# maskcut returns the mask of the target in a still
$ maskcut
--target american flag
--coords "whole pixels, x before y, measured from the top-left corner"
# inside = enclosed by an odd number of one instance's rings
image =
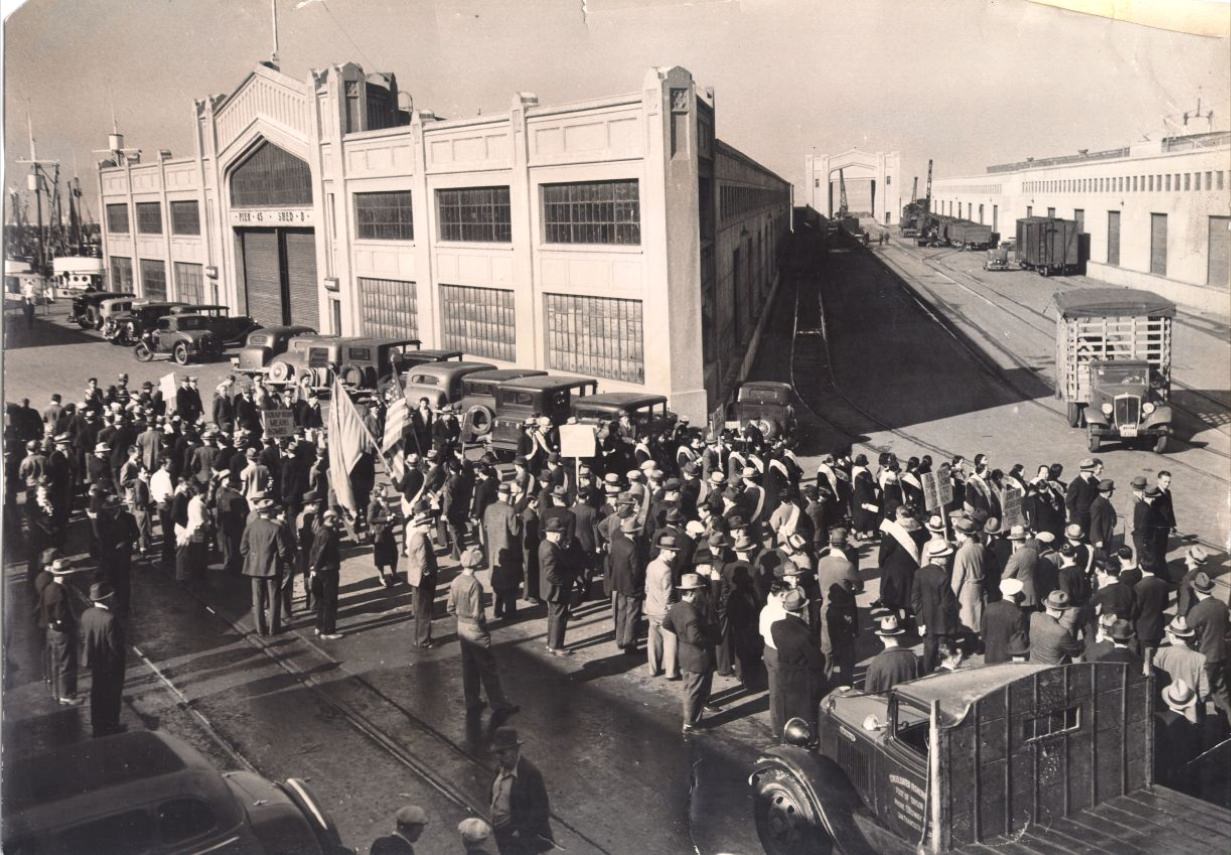
[[[401,440],[403,431],[408,422],[409,414],[408,406],[404,398],[397,398],[390,405],[386,413],[384,431],[382,441],[382,451],[387,452]]]

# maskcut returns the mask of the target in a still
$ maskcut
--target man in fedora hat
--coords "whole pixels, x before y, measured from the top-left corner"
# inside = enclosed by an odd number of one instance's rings
[[[776,653],[776,677],[773,689],[781,695],[779,706],[784,721],[799,717],[808,722],[815,732],[818,702],[825,689],[824,659],[816,645],[814,637],[806,622],[808,600],[799,588],[786,591],[782,596],[783,617],[772,624],[770,630]]]
[[[621,525],[613,532],[610,544],[609,559],[612,611],[615,643],[621,651],[630,654],[637,654],[637,629],[640,617],[642,600],[645,594],[645,551],[635,516],[621,519]]]
[[[885,648],[873,658],[866,669],[864,689],[867,693],[886,694],[894,685],[915,679],[921,675],[918,661],[913,652],[900,646],[900,642],[905,630],[901,627],[897,615],[891,612],[883,618],[875,631]]]
[[[1080,525],[1083,530],[1088,530],[1090,523],[1090,507],[1098,494],[1099,474],[1102,468],[1101,462],[1093,458],[1086,458],[1079,462],[1080,475],[1068,485],[1065,500],[1068,522]]]
[[[660,532],[656,538],[658,554],[646,567],[644,611],[648,622],[646,653],[650,676],[658,676],[665,671],[668,680],[679,680],[677,656],[677,641],[674,634],[663,628],[663,622],[675,598],[674,579],[674,564],[680,548],[680,538],[673,532]]]
[[[1132,624],[1128,620],[1116,619],[1107,633],[1113,645],[1111,649],[1100,653],[1097,659],[1091,658],[1090,661],[1121,663],[1130,665],[1132,670],[1140,670],[1141,660],[1130,648],[1135,636]]]
[[[1192,585],[1196,602],[1189,611],[1187,617],[1188,626],[1195,632],[1197,648],[1206,658],[1205,669],[1209,685],[1210,695],[1219,709],[1231,720],[1231,695],[1228,691],[1226,638],[1229,620],[1227,605],[1213,597],[1214,582],[1204,570],[1195,575]]]
[[[1132,620],[1134,608],[1134,591],[1121,581],[1121,569],[1118,561],[1109,559],[1096,565],[1097,589],[1091,597],[1090,605],[1095,615],[1110,613],[1121,619]]]
[[[483,511],[482,524],[488,564],[491,569],[491,583],[493,588],[495,617],[513,618],[517,610],[518,591],[523,578],[523,530],[522,519],[513,506],[512,486],[507,482],[501,482],[496,489],[496,501],[487,505]]]
[[[324,511],[320,524],[314,533],[308,563],[312,578],[310,586],[318,588],[316,635],[325,640],[335,640],[343,636],[336,629],[340,567],[340,536],[337,529],[339,523],[337,514],[332,508]]]
[[[46,629],[46,658],[52,697],[62,705],[77,705],[77,678],[79,633],[77,619],[72,608],[72,595],[66,584],[68,576],[76,571],[67,559],[59,558],[53,560],[48,569],[49,580],[39,593],[39,624]]]
[[[1185,616],[1196,602],[1192,584],[1197,574],[1204,571],[1208,556],[1204,548],[1199,545],[1189,546],[1185,553],[1184,560],[1185,572],[1178,586],[1177,614]]]
[[[120,715],[126,664],[126,634],[122,623],[112,610],[114,591],[108,582],[95,582],[90,589],[90,598],[92,605],[83,612],[80,621],[80,632],[83,652],[82,665],[91,670],[91,722],[93,735],[97,737],[121,731]]]
[[[1202,748],[1201,729],[1196,720],[1196,695],[1190,686],[1180,680],[1167,685],[1161,692],[1164,707],[1154,712],[1154,735],[1155,777],[1159,784],[1175,787],[1184,787],[1189,774],[1184,768],[1186,764],[1197,756]]]
[[[1145,661],[1150,661],[1153,653],[1163,638],[1166,621],[1164,611],[1169,607],[1170,586],[1156,575],[1156,568],[1148,564],[1141,567],[1141,579],[1134,588],[1134,612],[1132,617],[1140,651]]]
[[[707,706],[713,678],[715,663],[714,650],[715,634],[709,610],[701,603],[701,591],[708,586],[698,574],[688,573],[683,576],[678,587],[680,601],[672,605],[662,623],[663,628],[677,637],[679,666],[683,679],[683,733],[687,735],[696,731],[703,711]]]
[[[491,637],[487,629],[483,586],[474,575],[484,564],[482,550],[473,546],[463,552],[460,564],[461,572],[450,584],[447,601],[447,612],[456,617],[461,663],[463,689],[467,712],[476,712],[485,704],[480,695],[480,684],[486,693],[494,713],[507,715],[518,709],[506,699],[491,647]]]
[[[246,524],[239,551],[243,557],[243,575],[250,578],[254,626],[263,637],[281,632],[283,598],[279,594],[282,575],[289,566],[294,554],[294,547],[284,526],[274,519],[274,505],[271,499],[265,497],[253,501],[256,517]],[[267,608],[269,612],[268,623],[266,615]]]
[[[1192,647],[1196,635],[1184,616],[1175,616],[1165,628],[1166,644],[1159,647],[1154,656],[1152,664],[1156,674],[1160,675],[1160,684],[1182,681],[1194,690],[1196,697],[1196,709],[1199,715],[1204,712],[1204,704],[1210,695],[1205,656]]]
[[[497,772],[490,786],[490,817],[500,855],[528,855],[555,849],[553,833],[550,824],[550,809],[549,800],[542,774],[521,752],[522,741],[514,727],[500,726],[493,732],[492,751],[497,761]]]
[[[981,628],[981,635],[984,647],[984,664],[996,664],[1010,661],[1009,647],[1014,638],[1021,637],[1024,641],[1028,636],[1027,613],[1018,605],[1024,588],[1022,581],[1016,578],[1002,578],[999,584],[1000,598],[988,604],[984,610]]]
[[[922,673],[929,673],[936,668],[941,645],[965,630],[973,633],[981,626],[982,610],[980,582],[958,579],[955,575],[952,586],[947,568],[948,559],[953,555],[953,548],[946,541],[932,541],[927,544],[922,566],[914,575],[911,592],[911,608],[915,616],[918,632],[923,638]],[[959,599],[953,589],[960,583],[964,586],[976,587],[979,599],[979,623],[964,626],[959,617]]]
[[[431,541],[433,518],[430,504],[422,499],[413,507],[413,515],[405,534],[405,550],[407,557],[407,581],[413,591],[415,621],[414,642],[417,647],[426,649],[433,646],[432,633],[432,617],[438,574],[437,556]]]
[[[828,534],[828,545],[818,553],[817,579],[820,596],[820,650],[825,660],[826,680],[838,679],[840,685],[853,685],[855,660],[855,645],[858,634],[858,609],[856,598],[864,589],[857,570],[858,554],[847,546],[848,531],[843,527],[833,527]]]
[[[394,816],[395,828],[394,833],[376,839],[369,850],[369,855],[414,855],[414,844],[420,839],[428,822],[428,816],[424,809],[416,805],[408,804],[398,809]]]
[[[547,649],[554,656],[570,656],[572,652],[564,648],[564,640],[571,609],[575,576],[570,556],[565,550],[563,542],[566,532],[565,520],[560,516],[553,516],[544,521],[544,538],[538,548],[539,569],[546,587],[545,594],[548,610]]]
[[[911,587],[914,575],[919,569],[921,558],[920,549],[927,536],[908,508],[899,505],[894,518],[881,521],[880,529],[882,536],[878,551],[878,565],[881,573],[880,602],[886,607],[895,610],[902,618],[910,608]]]
[[[1032,613],[1030,617],[1029,630],[1030,661],[1051,665],[1061,664],[1080,658],[1085,648],[1060,621],[1071,608],[1068,594],[1058,589],[1049,593],[1044,603],[1045,611]]]

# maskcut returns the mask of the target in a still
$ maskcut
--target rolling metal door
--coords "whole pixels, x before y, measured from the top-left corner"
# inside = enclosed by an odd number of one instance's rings
[[[316,273],[315,242],[313,230],[287,230],[283,232],[285,263],[291,323],[319,328],[318,287]]]
[[[1167,271],[1167,214],[1151,214],[1151,247],[1150,273],[1165,276]]]
[[[262,325],[280,325],[285,322],[283,304],[278,233],[274,230],[241,230],[240,235],[247,300],[247,313]]]
[[[1207,284],[1213,287],[1227,289],[1231,284],[1231,217],[1221,216],[1209,216],[1208,254],[1208,269]]]

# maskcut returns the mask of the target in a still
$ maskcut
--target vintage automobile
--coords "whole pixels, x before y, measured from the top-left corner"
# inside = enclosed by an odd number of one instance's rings
[[[1172,430],[1172,409],[1168,402],[1170,393],[1173,319],[1177,310],[1174,303],[1147,291],[1118,288],[1078,288],[1055,293],[1051,301],[1057,310],[1056,355],[1056,397],[1064,401],[1070,427],[1086,426],[1088,450],[1095,453],[1107,439],[1146,443],[1157,453],[1165,452]]]
[[[156,321],[155,325],[145,331],[140,342],[134,347],[134,356],[141,362],[151,362],[157,354],[169,354],[176,363],[185,365],[192,361],[211,361],[221,357],[223,352],[221,340],[210,328],[208,318],[192,314],[165,315]]]
[[[317,337],[316,329],[301,325],[285,326],[279,325],[260,328],[249,333],[242,348],[237,355],[231,357],[231,363],[234,369],[241,373],[250,374],[261,374],[267,370],[270,360],[286,351],[290,340],[303,336]]]
[[[496,387],[492,426],[484,439],[494,451],[515,452],[524,430],[525,422],[533,416],[544,416],[561,425],[570,417],[573,398],[596,394],[597,381],[588,377],[556,375],[540,375],[508,380]]]
[[[896,686],[884,696],[839,688],[820,702],[817,734],[800,718],[787,723],[785,742],[762,753],[751,773],[756,827],[768,855],[907,853],[1019,853],[1150,852],[1174,849],[1189,852],[1225,851],[1231,811],[1155,784],[1153,746],[1153,679],[1121,663],[1082,663],[1056,666],[1010,663],[940,672]],[[1203,818],[1201,822],[1186,822],[1185,813]]]
[[[419,340],[362,337],[300,336],[290,340],[286,351],[270,360],[267,376],[270,382],[278,384],[295,383],[322,389],[329,387],[336,376],[345,384],[360,389],[376,390],[384,379],[394,376],[408,354],[418,350]]]
[[[738,389],[735,401],[729,409],[730,420],[743,424],[754,423],[766,439],[792,435],[796,428],[796,415],[791,401],[794,390],[790,383],[771,381],[745,381]]]
[[[261,327],[252,317],[244,315],[231,315],[229,306],[214,304],[189,305],[181,311],[202,315],[208,319],[213,330],[225,344],[242,343],[250,332]]]
[[[468,375],[495,369],[494,365],[487,363],[459,361],[424,362],[411,368],[404,375],[403,392],[408,401],[415,404],[421,398],[427,398],[430,406],[438,408],[445,404],[457,403],[463,396],[463,380]]]
[[[461,398],[454,403],[462,414],[461,423],[462,440],[467,443],[481,440],[492,430],[495,410],[496,388],[504,382],[529,377],[546,376],[546,371],[535,369],[512,368],[484,370],[466,374],[461,380]]]
[[[1017,267],[1016,254],[1013,250],[1013,243],[1009,241],[1001,241],[997,247],[987,249],[983,269],[989,271],[1005,271]]]
[[[136,731],[72,743],[46,752],[5,760],[3,851],[8,855],[45,855],[49,853],[91,853],[95,855],[159,855],[214,852],[253,853],[257,855],[343,855],[352,851],[342,845],[336,824],[303,779],[292,778],[275,783],[249,771],[218,772],[191,746],[163,732]]]
[[[658,433],[672,428],[678,418],[667,407],[667,398],[661,395],[630,392],[613,392],[596,394],[574,399],[571,404],[571,413],[578,423],[604,427],[619,420],[622,415],[627,414],[634,429],[636,438]]]
[[[91,291],[73,297],[70,307],[69,319],[77,324],[83,329],[97,329],[101,327],[100,316],[100,304],[107,300],[121,298],[134,299],[135,295],[129,292]]]
[[[120,311],[112,311],[104,317],[101,332],[112,344],[133,346],[140,340],[144,332],[155,324],[159,318],[176,312],[176,310],[185,308],[188,304],[180,302],[133,300],[129,304],[127,309]]]

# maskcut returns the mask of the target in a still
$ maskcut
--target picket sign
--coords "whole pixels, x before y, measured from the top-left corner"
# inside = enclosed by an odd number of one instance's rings
[[[596,457],[597,447],[595,429],[592,425],[566,425],[559,426],[560,452],[561,457],[569,457],[579,459]]]
[[[176,410],[176,397],[177,393],[176,378],[176,374],[172,372],[161,377],[159,381],[159,385],[167,413],[172,412]]]
[[[292,411],[285,407],[261,411],[261,417],[264,435],[274,437],[288,437],[294,434],[295,425]]]

